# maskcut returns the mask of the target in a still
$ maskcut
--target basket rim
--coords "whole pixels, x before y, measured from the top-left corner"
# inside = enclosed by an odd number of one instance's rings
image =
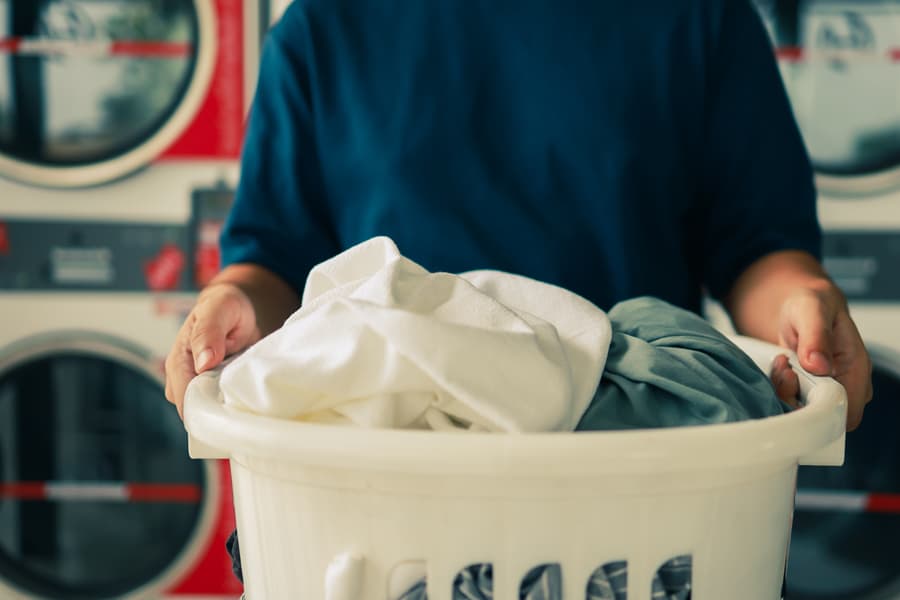
[[[194,447],[205,449],[191,454],[225,458],[238,455],[320,467],[414,473],[531,476],[552,470],[553,475],[584,476],[617,472],[656,472],[731,468],[769,462],[796,462],[838,443],[842,452],[846,418],[847,400],[844,388],[834,380],[811,375],[798,367],[794,356],[790,359],[801,380],[801,393],[806,402],[802,408],[783,415],[732,423],[668,428],[601,431],[518,433],[448,432],[364,428],[298,422],[257,415],[222,404],[216,371],[196,376],[187,389],[184,410],[185,425]],[[768,343],[741,336],[731,338],[761,366],[786,350]]]

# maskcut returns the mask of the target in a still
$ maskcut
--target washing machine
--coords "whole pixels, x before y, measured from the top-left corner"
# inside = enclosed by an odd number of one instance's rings
[[[223,544],[234,525],[228,464],[189,460],[182,422],[164,398],[163,360],[196,293],[217,270],[216,238],[236,183],[244,123],[258,64],[261,4],[244,0],[0,0],[0,599],[238,598],[241,591]]]
[[[5,599],[59,598],[71,599],[132,598],[239,598],[240,586],[231,573],[224,543],[234,523],[229,473],[224,462],[188,460],[182,424],[162,397],[163,377],[161,361],[179,324],[176,315],[182,298],[121,295],[23,295],[17,298],[2,297],[0,311],[15,318],[4,318],[0,336],[0,595]]]
[[[900,600],[900,438],[895,434],[900,428],[900,0],[760,0],[759,7],[774,43],[780,69],[798,122],[818,175],[819,215],[824,231],[824,266],[847,295],[853,317],[862,334],[874,362],[874,399],[867,409],[861,428],[847,437],[846,465],[840,469],[801,468],[798,479],[798,495],[787,575],[787,600]]]

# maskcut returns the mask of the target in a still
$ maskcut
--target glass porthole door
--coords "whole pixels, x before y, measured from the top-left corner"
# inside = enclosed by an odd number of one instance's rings
[[[900,188],[900,0],[756,0],[771,35],[793,109],[817,172],[819,190],[833,196],[859,196]]]
[[[127,597],[131,592],[169,585],[181,574],[208,526],[216,485],[208,463],[188,459],[186,437],[178,416],[165,401],[161,381],[150,364],[142,362],[139,354],[117,341],[87,337],[36,340],[0,358],[0,598],[5,587],[35,597],[74,600],[96,600]]]
[[[216,50],[215,17],[210,0],[0,0],[0,175],[35,185],[61,187],[94,185],[117,179],[148,164],[172,144],[190,123],[204,97],[212,74]]]

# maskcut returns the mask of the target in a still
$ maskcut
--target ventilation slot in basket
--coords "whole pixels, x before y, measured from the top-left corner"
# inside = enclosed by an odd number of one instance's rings
[[[460,570],[456,575],[453,582],[454,598],[457,593],[462,593],[464,598],[469,597],[477,598],[479,593],[483,594],[487,590],[492,590],[493,568],[492,563],[474,563]]]
[[[680,555],[669,560],[662,564],[656,572],[653,582],[653,598],[661,597],[670,600],[687,600],[691,599],[692,577],[692,555]]]
[[[652,583],[650,600],[691,600],[692,555],[679,555],[665,562],[656,570]],[[628,589],[628,564],[626,560],[607,562],[593,571],[585,589],[585,600],[629,600]],[[548,563],[532,567],[522,579],[519,586],[519,598],[532,599],[562,600],[563,596],[563,567],[558,563]],[[388,600],[426,600],[428,596],[425,560],[401,562],[392,569],[389,583]],[[475,563],[462,568],[453,579],[453,598],[492,598],[493,582],[493,565],[489,563]]]
[[[521,598],[562,598],[562,574],[560,563],[550,563],[537,566],[531,569],[522,580],[519,591]]]
[[[587,586],[586,595],[586,600],[627,600],[627,588],[628,578],[626,561],[611,561],[597,568],[592,574]]]

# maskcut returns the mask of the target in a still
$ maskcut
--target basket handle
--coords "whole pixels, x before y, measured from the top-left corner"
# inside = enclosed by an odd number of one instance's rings
[[[809,466],[839,466],[843,464],[845,444],[847,399],[845,388],[832,378],[813,375],[801,367],[796,353],[755,338],[731,334],[727,336],[755,361],[757,365],[766,374],[770,368],[772,361],[779,355],[785,354],[793,371],[797,374],[800,386],[801,397],[806,401],[800,410],[825,413],[825,417],[831,423],[834,440],[827,445],[806,455],[799,457],[799,464]]]
[[[796,355],[791,352],[788,356],[792,369],[797,373],[802,394],[806,399],[805,409],[821,406],[823,410],[829,410],[833,412],[833,417],[836,421],[836,427],[840,429],[840,434],[832,443],[818,450],[799,458],[799,465],[804,466],[840,466],[844,464],[845,450],[847,399],[846,391],[842,385],[832,378],[812,375],[799,366],[799,361]]]
[[[183,412],[184,412],[184,423],[188,436],[188,452],[190,457],[194,459],[229,459],[230,455],[226,449],[217,447],[199,439],[190,433],[200,414],[210,415],[214,417],[227,417],[219,386],[219,378],[224,364],[220,366],[198,375],[191,380],[185,392]]]

